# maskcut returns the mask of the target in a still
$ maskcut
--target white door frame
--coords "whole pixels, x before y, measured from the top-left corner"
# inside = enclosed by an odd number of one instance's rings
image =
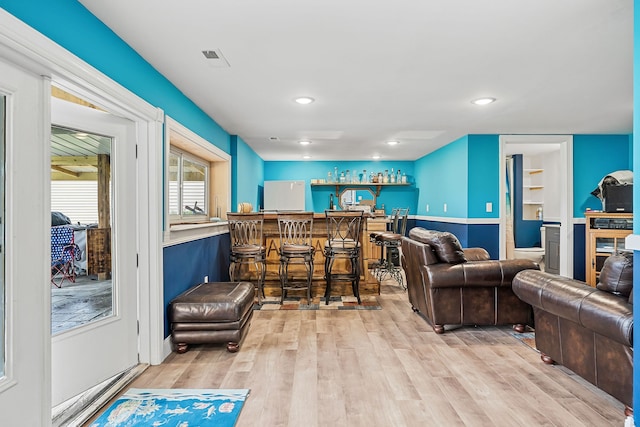
[[[506,193],[506,184],[504,176],[506,166],[505,149],[505,144],[512,143],[524,144],[529,143],[547,143],[560,144],[560,164],[565,166],[559,175],[561,178],[558,184],[560,188],[561,205],[560,218],[561,223],[560,230],[560,275],[572,278],[573,274],[574,244],[573,225],[573,135],[499,135],[499,171],[500,183],[499,206],[499,249],[500,259],[506,259],[506,211],[503,197]]]
[[[139,360],[144,363],[159,364],[163,358],[162,350],[164,317],[163,303],[162,244],[161,236],[162,226],[162,158],[164,114],[162,110],[151,105],[4,10],[0,8],[0,56],[13,63],[45,77],[49,77],[66,90],[107,109],[113,114],[128,118],[137,123],[138,155],[138,229],[139,257],[138,261],[139,305]],[[51,380],[50,375],[44,379],[43,390],[33,394],[49,396],[42,401],[45,413],[50,412],[50,400]],[[45,290],[44,306],[32,309],[50,315],[50,292]],[[50,363],[50,336],[47,330],[46,339],[42,344],[42,350],[48,359],[44,363]],[[49,195],[48,179],[44,179],[41,183],[44,194]],[[43,92],[43,101],[48,112],[49,94]],[[47,322],[43,328],[51,323]]]

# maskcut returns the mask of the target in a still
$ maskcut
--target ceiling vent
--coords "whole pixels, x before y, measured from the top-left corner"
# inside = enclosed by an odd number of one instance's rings
[[[205,50],[207,51],[202,51],[203,55],[208,59],[219,59],[219,57],[215,50]]]
[[[206,59],[207,65],[213,68],[225,68],[231,66],[218,48],[213,50],[203,50],[202,53]]]

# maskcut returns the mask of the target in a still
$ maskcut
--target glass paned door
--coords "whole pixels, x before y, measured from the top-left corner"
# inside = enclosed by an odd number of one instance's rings
[[[57,406],[79,394],[136,365],[138,358],[137,323],[137,260],[136,128],[134,122],[80,103],[51,98],[51,196],[52,218],[61,216],[62,227],[73,229],[73,255],[72,268],[67,268],[67,276],[60,286],[50,284],[52,299],[52,335],[51,339],[52,405]],[[65,295],[56,301],[56,294]]]

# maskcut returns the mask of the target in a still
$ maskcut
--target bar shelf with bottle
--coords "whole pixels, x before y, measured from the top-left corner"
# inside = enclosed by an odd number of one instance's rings
[[[365,169],[361,173],[354,171],[352,174],[349,170],[338,172],[338,168],[334,168],[333,174],[330,170],[327,175],[327,179],[311,179],[311,186],[335,186],[335,195],[338,196],[341,188],[348,187],[375,187],[376,191],[378,197],[383,186],[407,186],[411,185],[407,180],[406,174],[402,174],[399,169],[395,173],[392,167],[390,174],[388,170],[373,173],[372,170],[369,174]]]

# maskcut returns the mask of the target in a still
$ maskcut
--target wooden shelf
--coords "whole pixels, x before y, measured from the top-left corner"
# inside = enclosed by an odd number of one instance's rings
[[[362,187],[376,187],[376,197],[379,196],[382,187],[400,187],[413,185],[410,183],[311,183],[311,187],[335,187],[335,193],[336,197],[339,194],[340,188],[346,188],[351,187],[355,188]]]
[[[598,228],[595,223],[595,218],[602,218],[614,220],[629,220],[633,218],[633,214],[629,213],[608,213],[602,212],[590,211],[585,213],[586,223],[585,230],[586,234],[585,239],[585,268],[586,282],[592,286],[596,286],[604,260],[616,252],[624,249],[626,236],[632,233],[632,230],[627,228]]]

